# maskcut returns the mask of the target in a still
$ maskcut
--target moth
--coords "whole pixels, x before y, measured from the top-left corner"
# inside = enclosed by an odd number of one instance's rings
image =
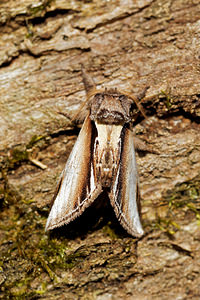
[[[130,94],[120,92],[116,89],[97,90],[92,79],[82,67],[83,81],[87,96],[86,102],[87,112],[82,128],[80,132],[60,178],[46,225],[46,231],[59,227],[70,222],[83,213],[87,207],[89,207],[102,192],[106,191],[117,218],[125,230],[133,236],[139,237],[144,234],[140,219],[140,205],[139,184],[134,145],[134,137],[131,129],[133,100],[135,100]]]

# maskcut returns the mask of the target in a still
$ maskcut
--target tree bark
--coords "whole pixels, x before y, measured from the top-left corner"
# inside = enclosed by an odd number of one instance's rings
[[[24,297],[28,299],[160,299],[199,299],[200,293],[200,143],[200,37],[200,1],[139,0],[105,1],[67,1],[57,0],[29,1],[0,1],[0,163],[1,167],[0,188],[0,251],[2,258],[0,269],[1,298],[12,297]],[[49,235],[43,233],[50,203],[56,187],[56,183],[78,134],[79,126],[70,121],[85,99],[85,93],[81,77],[81,64],[83,64],[94,80],[98,87],[118,88],[139,97],[147,87],[146,96],[140,101],[148,118],[144,120],[138,111],[133,133],[151,146],[155,153],[136,153],[140,179],[142,215],[145,234],[141,239],[133,239],[122,230],[108,204],[90,208],[85,215],[71,224]]]

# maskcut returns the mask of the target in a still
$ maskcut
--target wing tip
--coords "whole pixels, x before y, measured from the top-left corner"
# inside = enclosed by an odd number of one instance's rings
[[[142,225],[139,219],[136,224],[131,224],[130,222],[126,222],[128,221],[124,218],[123,217],[120,221],[120,222],[122,226],[128,233],[134,237],[138,237],[138,238],[143,236],[145,232],[144,231],[142,227]]]
[[[53,229],[50,223],[49,218],[46,223],[45,229],[45,233],[46,232],[50,230]]]
[[[137,228],[137,232],[134,231],[135,236],[138,237],[142,237],[144,235],[144,231],[141,227],[139,230]]]
[[[67,219],[56,220],[56,222],[54,222],[50,219],[47,219],[46,225],[45,228],[45,232],[49,231],[62,226],[67,224],[74,219],[72,218],[69,220],[70,219],[66,220]]]
[[[123,223],[123,224],[121,223],[124,228],[128,233],[134,237],[138,237],[138,238],[143,236],[145,232],[144,231],[141,224],[140,225],[140,226],[135,227],[134,225],[134,228],[129,226],[126,225],[128,224]]]

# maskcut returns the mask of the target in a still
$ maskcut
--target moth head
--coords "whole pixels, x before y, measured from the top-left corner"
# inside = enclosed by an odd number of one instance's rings
[[[98,121],[99,123],[110,124],[123,124],[127,123],[131,121],[131,106],[133,102],[129,97],[125,95],[120,93],[117,89],[105,89],[103,92],[99,92],[94,95],[90,102],[90,118],[95,121]]]
[[[122,125],[129,122],[133,120],[133,106],[136,105],[145,118],[146,116],[142,108],[137,100],[133,95],[126,92],[118,91],[117,88],[113,89],[107,89],[98,91],[95,84],[93,80],[90,76],[86,71],[82,64],[82,76],[87,98],[81,107],[80,111],[76,114],[75,119],[83,119],[83,116],[86,116],[88,109],[90,112],[90,116],[91,120],[96,121],[100,123],[107,124],[118,124]]]

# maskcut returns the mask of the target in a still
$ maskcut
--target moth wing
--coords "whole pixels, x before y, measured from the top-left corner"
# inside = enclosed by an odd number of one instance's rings
[[[139,212],[140,208],[140,201],[137,169],[133,139],[133,135],[130,129],[123,127],[121,135],[121,150],[120,161],[116,177],[112,186],[109,196],[116,215],[121,224],[131,235],[136,236],[140,236],[144,233],[141,225]]]
[[[69,157],[64,170],[63,170],[57,189],[52,207],[47,220],[45,231],[50,230],[68,223],[73,220],[78,216],[94,201],[101,191],[101,186],[96,183],[93,167],[92,159],[95,133],[95,128],[88,115],[85,120],[76,142]]]

